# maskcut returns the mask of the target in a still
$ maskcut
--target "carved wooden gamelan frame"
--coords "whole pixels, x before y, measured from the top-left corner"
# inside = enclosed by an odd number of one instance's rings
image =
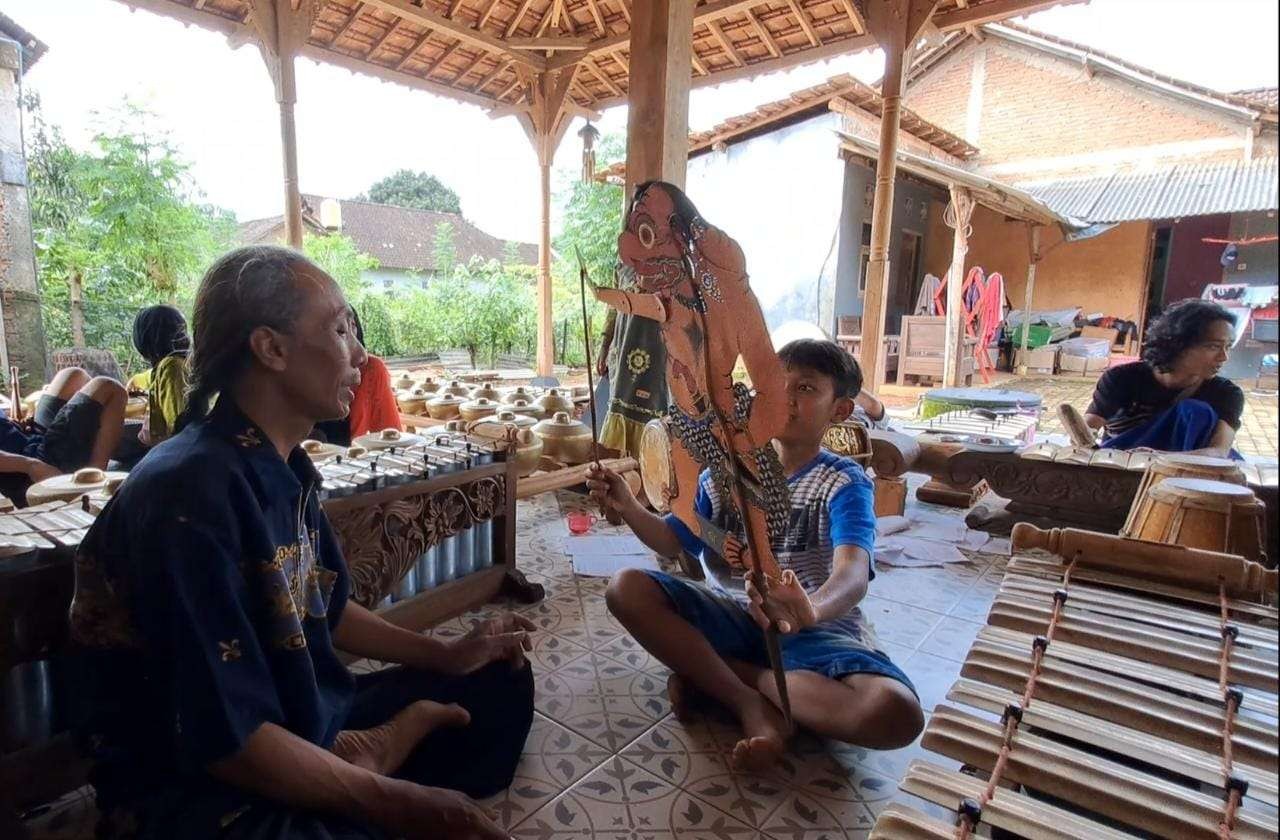
[[[516,567],[515,536],[516,476],[513,459],[427,480],[324,501],[324,506],[344,553],[351,575],[352,599],[372,609],[382,602],[415,564],[422,553],[451,537],[485,521],[493,520],[493,564],[389,606],[379,613],[394,623],[418,629],[460,614],[504,593],[527,603],[542,599],[544,587],[529,581]]]

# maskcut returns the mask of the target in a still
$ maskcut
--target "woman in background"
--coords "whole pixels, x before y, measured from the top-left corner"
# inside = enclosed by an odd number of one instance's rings
[[[171,436],[178,417],[186,407],[187,375],[187,361],[190,345],[187,323],[181,312],[173,306],[157,305],[144,308],[138,312],[133,325],[133,343],[138,352],[149,363],[148,389],[148,413],[138,440],[148,447],[152,447]]]
[[[335,444],[349,446],[353,439],[365,434],[391,428],[403,431],[399,410],[387,367],[379,357],[367,353],[367,362],[360,368],[361,379],[350,407],[349,415],[345,418],[317,424],[313,437]],[[352,318],[357,339],[361,347],[365,346],[363,330],[358,315],[352,309]]]

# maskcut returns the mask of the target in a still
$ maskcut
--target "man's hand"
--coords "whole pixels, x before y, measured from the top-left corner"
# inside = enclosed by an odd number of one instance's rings
[[[37,459],[32,458],[28,466],[27,473],[32,482],[35,483],[63,474],[61,470],[54,466]]]
[[[469,674],[495,661],[508,660],[515,670],[525,665],[524,653],[533,649],[529,635],[537,626],[525,616],[509,612],[498,617],[477,623],[467,635],[450,643],[441,663],[442,670],[455,674]]]
[[[510,835],[491,820],[477,803],[461,793],[447,789],[423,786],[405,781],[396,781],[387,805],[372,816],[372,821],[391,835],[411,840],[509,840]]]
[[[637,504],[637,500],[624,479],[615,472],[598,464],[593,464],[587,475],[587,484],[590,494],[601,506],[603,510],[613,510],[620,513]]]
[[[745,590],[749,600],[748,612],[762,629],[768,629],[772,620],[776,620],[779,631],[785,634],[795,633],[818,622],[816,610],[809,596],[792,570],[786,569],[778,580],[771,581],[767,598],[762,595],[756,583],[756,572],[750,570],[746,575]]]

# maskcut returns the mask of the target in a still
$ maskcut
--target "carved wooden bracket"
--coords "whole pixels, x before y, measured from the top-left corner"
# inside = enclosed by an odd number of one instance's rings
[[[505,502],[506,484],[503,477],[486,477],[464,485],[368,505],[331,516],[331,523],[340,542],[350,570],[352,597],[363,606],[373,608],[385,598],[425,551],[452,536],[499,515]]]
[[[1139,471],[1027,459],[1014,454],[963,452],[950,458],[948,479],[958,484],[985,479],[996,494],[1010,500],[1009,509],[1037,513],[1049,512],[1068,521],[1095,523],[1099,525],[1123,523],[1143,476]]]

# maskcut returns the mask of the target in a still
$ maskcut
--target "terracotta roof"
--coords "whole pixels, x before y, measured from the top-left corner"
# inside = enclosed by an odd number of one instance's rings
[[[1035,48],[1037,41],[1056,46],[1077,55],[1087,64],[1090,60],[1106,62],[1134,79],[1165,87],[1172,92],[1254,111],[1260,120],[1275,124],[1279,107],[1276,88],[1262,88],[1232,92],[1219,91],[1160,73],[1091,46],[1033,29],[1020,24],[1005,21],[998,24],[992,24],[981,27],[982,34],[1004,37]],[[975,40],[974,34],[966,32],[952,32],[938,45],[917,55],[908,73],[907,83],[911,84],[960,47]]]
[[[847,74],[840,74],[816,85],[796,91],[785,98],[762,105],[747,113],[729,118],[710,129],[689,134],[689,156],[693,157],[708,151],[718,144],[738,142],[837,108],[838,104],[859,109],[878,119],[882,113],[883,100],[875,89]],[[979,150],[953,134],[928,122],[904,107],[901,113],[901,126],[903,131],[959,159],[967,159],[977,154]],[[620,162],[597,173],[597,180],[616,180],[625,176],[625,163]]]
[[[435,270],[434,249],[437,226],[444,221],[452,225],[456,255],[459,262],[468,262],[472,257],[503,260],[508,241],[488,234],[458,214],[436,212],[351,200],[340,200],[342,233],[351,238],[358,248],[376,258],[383,268],[428,272]],[[283,224],[282,216],[245,221],[239,227],[241,242],[252,243],[276,239]],[[322,230],[318,220],[323,196],[303,194],[303,222],[315,233]],[[537,264],[538,246],[530,243],[516,243],[521,264]]]
[[[629,85],[631,9],[638,0],[328,0],[318,5],[302,54],[307,57],[489,108],[521,105],[531,101],[533,78],[540,72],[573,68],[567,97],[580,109],[598,109],[625,101]],[[861,0],[688,0],[695,3],[692,61],[694,87],[763,74],[774,70],[877,47],[863,20]],[[249,18],[250,0],[118,0],[122,3],[223,33],[240,42],[256,40]],[[950,31],[1077,0],[940,0],[931,21],[941,31]]]
[[[28,71],[43,55],[49,47],[7,15],[0,13],[0,37],[8,38],[18,43],[22,51],[23,72]]]

